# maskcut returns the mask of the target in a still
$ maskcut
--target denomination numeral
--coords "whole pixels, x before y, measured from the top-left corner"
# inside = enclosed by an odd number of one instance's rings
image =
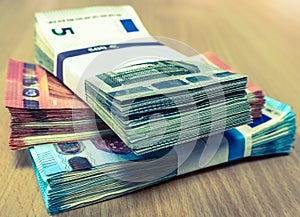
[[[68,28],[61,28],[61,30],[62,31],[58,32],[54,29],[52,29],[52,33],[59,36],[63,36],[67,34],[69,32],[71,34],[75,34],[72,28],[70,27],[66,27]]]

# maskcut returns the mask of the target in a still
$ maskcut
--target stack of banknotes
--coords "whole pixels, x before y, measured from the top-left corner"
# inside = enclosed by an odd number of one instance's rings
[[[99,134],[103,137],[111,136],[112,132],[108,126],[99,118],[95,114],[86,104],[79,99],[53,76],[37,65],[10,60],[8,68],[4,104],[8,109],[12,116],[10,125],[11,129],[9,145],[11,149],[20,149],[39,144],[45,144],[61,142],[66,142],[96,138]]]
[[[143,25],[132,7],[128,6],[101,7],[83,8],[66,10],[45,12],[36,14],[35,23],[35,59],[38,64],[53,74],[82,99],[86,100],[85,85],[85,80],[90,77],[111,71],[119,66],[137,62],[143,63],[155,60],[182,60],[190,58],[175,50],[177,47],[184,46],[180,43],[175,43],[171,40],[172,48],[161,43],[156,40],[151,36]],[[231,68],[214,55],[209,52],[191,59],[197,60],[205,71],[221,70],[234,72]],[[248,82],[247,97],[251,105],[253,118],[259,118],[261,115],[261,109],[264,103],[264,98],[262,90],[258,87]],[[97,65],[92,61],[96,59]],[[168,76],[165,72],[164,76]]]
[[[259,156],[280,153],[289,153],[294,139],[295,129],[295,114],[291,111],[291,107],[266,96],[266,103],[261,118],[248,125],[241,126],[210,137],[200,139],[194,143],[190,142],[171,148],[144,155],[137,156],[127,148],[117,151],[107,151],[107,144],[117,142],[124,145],[120,139],[108,139],[99,141],[90,140],[65,144],[43,145],[29,149],[35,171],[45,204],[49,213],[54,214],[67,210],[76,208],[122,195],[163,181],[180,175],[211,166],[230,161],[250,156]]]
[[[11,60],[10,59],[7,74],[5,97],[5,104],[12,116],[11,123],[10,143],[10,148],[14,150],[30,147],[34,145],[61,142],[69,142],[90,139],[100,136],[105,137],[112,136],[111,131],[101,119],[82,101],[55,77],[36,64],[24,63],[19,61]],[[251,114],[254,119],[261,117],[261,113],[264,102],[264,96],[261,89],[248,81],[247,90],[247,97],[251,106]],[[192,58],[205,63],[215,67],[215,70],[233,70],[212,53],[206,53]]]
[[[261,118],[262,114],[262,109],[264,105],[265,101],[264,96],[262,89],[250,82],[248,82],[247,89],[247,97],[249,102],[251,106],[251,114],[253,119]],[[203,60],[207,62],[208,64],[212,65],[218,69],[227,70],[234,72],[234,70],[226,64],[220,59],[212,53],[211,52],[207,52],[202,55],[198,55],[193,57],[192,58],[199,61],[199,60]]]
[[[247,82],[246,76],[226,71],[204,70],[201,64],[181,61],[164,60],[160,61],[142,63],[120,68],[116,70],[94,76],[86,80],[86,96],[87,102],[96,113],[100,116],[131,150],[137,154],[144,154],[197,139],[245,124],[251,121],[249,113],[250,109],[245,90]],[[153,123],[149,129],[149,121]],[[158,113],[162,115],[154,115]]]
[[[210,65],[207,61],[182,61],[186,56],[152,38],[143,26],[131,7],[122,6],[117,13],[114,7],[91,8],[70,10],[65,13],[60,11],[45,13],[37,13],[35,21],[35,45],[37,62],[56,76],[90,106],[96,113],[122,140],[135,154],[143,154],[191,141],[238,126],[249,123],[250,119],[248,102],[245,96],[247,77],[239,74]],[[103,44],[97,46],[99,39]],[[78,19],[79,14],[85,19]],[[67,28],[61,27],[68,24]]]
[[[247,81],[247,77],[236,72],[211,53],[188,57],[151,37],[131,6],[105,6],[38,13],[35,18],[35,58],[38,65],[10,60],[7,76],[5,103],[12,116],[10,146],[12,150],[29,147],[29,152],[41,192],[47,209],[50,214],[55,214],[119,196],[196,170],[246,157],[289,153],[294,140],[296,128],[295,116],[290,106],[268,97],[264,97],[262,90]]]

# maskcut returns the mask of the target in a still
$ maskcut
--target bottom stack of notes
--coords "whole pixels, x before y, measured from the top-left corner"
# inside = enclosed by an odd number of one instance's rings
[[[229,130],[222,133],[170,148],[147,154],[137,156],[117,138],[97,139],[74,142],[35,146],[29,149],[30,154],[35,172],[46,207],[50,214],[55,214],[126,194],[137,190],[172,178],[187,173],[211,166],[247,157],[289,153],[295,138],[296,126],[295,115],[289,106],[266,96],[266,101],[261,118],[253,121],[253,123]]]

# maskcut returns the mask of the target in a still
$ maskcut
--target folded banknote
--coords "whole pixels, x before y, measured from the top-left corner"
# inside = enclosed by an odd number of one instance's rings
[[[262,109],[264,105],[265,101],[264,96],[262,89],[250,82],[248,82],[247,87],[247,97],[250,103],[251,107],[251,114],[254,120],[255,119],[260,118],[262,115]],[[192,59],[198,60],[198,61],[203,59],[205,61],[220,69],[227,70],[234,72],[234,70],[225,63],[219,58],[217,56],[210,52],[206,52],[203,54],[192,57]]]
[[[84,102],[79,99],[67,88],[53,76],[37,65],[10,60],[7,74],[4,103],[11,115],[11,119],[10,128],[11,128],[9,145],[12,150],[29,147],[33,145],[82,140],[95,138],[100,136],[104,137],[114,135],[110,129]]]
[[[44,145],[32,147],[29,151],[40,189],[47,209],[50,214],[56,214],[60,212],[84,206],[126,194],[180,175],[211,166],[247,157],[289,153],[293,143],[296,129],[295,120],[295,115],[292,111],[291,107],[266,96],[266,101],[262,117],[250,124],[242,126],[205,138],[200,139],[196,142],[190,142],[161,151],[154,152],[144,155],[137,156],[117,138],[113,138],[102,140],[92,140],[70,143],[59,143],[51,145]],[[108,148],[107,144],[113,144],[114,150]]]
[[[127,145],[137,154],[143,154],[194,140],[251,122],[250,113],[250,108],[245,92],[247,81],[247,76],[214,68],[202,61],[193,62],[164,60],[164,61],[147,62],[128,66],[94,76],[85,81],[86,86],[87,102],[91,107],[123,141]]]
[[[177,60],[186,59],[186,56],[173,49],[159,42],[148,34],[148,33],[131,6],[105,6],[37,13],[35,17],[35,57],[37,62],[52,73],[90,106],[101,119],[137,154],[143,154],[179,144],[245,124],[251,121],[249,104],[245,96],[247,77],[214,67],[205,62],[191,63]]]
[[[103,6],[62,10],[37,13],[35,17],[35,59],[39,64],[57,77],[85,101],[85,97],[84,81],[93,75],[110,71],[120,66],[138,62],[145,62],[168,59],[177,60],[187,59],[189,57],[177,51],[183,44],[170,39],[168,40],[164,39],[164,43],[169,43],[172,48],[165,45],[152,37],[142,23],[135,11],[131,6],[123,5],[125,6]],[[249,82],[248,89],[248,98],[253,107],[257,109],[252,113],[254,118],[259,117],[263,98],[262,90]],[[210,53],[206,53],[200,56],[213,66],[225,70],[233,71],[231,68],[214,55]],[[185,46],[185,50],[191,50],[191,48]]]
[[[96,138],[99,134],[103,137],[112,135],[112,133],[105,124],[91,109],[56,78],[37,65],[18,61],[10,59],[8,67],[6,83],[5,100],[4,104],[8,109],[12,117],[11,121],[10,148],[16,150],[29,147],[34,145],[61,142],[68,142]],[[253,118],[257,118],[261,116],[261,111],[264,100],[261,89],[248,82],[247,93],[247,97],[251,106],[251,114]],[[198,60],[205,61],[210,64],[225,70],[231,69],[214,55],[210,53],[205,53],[201,56],[197,56]],[[27,90],[31,91],[33,96],[28,96]],[[34,92],[40,95],[35,96]]]

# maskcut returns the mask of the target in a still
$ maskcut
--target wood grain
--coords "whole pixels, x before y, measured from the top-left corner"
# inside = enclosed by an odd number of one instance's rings
[[[300,72],[300,2],[295,0],[263,0],[259,1],[233,0],[218,0],[120,1],[96,1],[48,0],[42,1],[0,0],[0,27],[1,31],[0,44],[0,101],[3,102],[5,79],[8,58],[13,58],[33,63],[33,21],[34,13],[39,11],[95,5],[120,4],[131,4],[135,8],[145,25],[152,35],[168,37],[187,43],[199,52],[212,51],[238,71],[248,74],[251,81],[263,88],[266,94],[293,106],[295,112],[300,115]],[[299,136],[295,143],[295,147],[288,156],[241,161],[196,172],[132,194],[72,211],[61,214],[58,216],[300,216],[300,177]],[[0,216],[48,216],[46,212],[28,156],[26,151],[13,152],[8,149],[9,115],[5,108],[1,104],[0,109],[0,155],[1,163],[0,184]]]

